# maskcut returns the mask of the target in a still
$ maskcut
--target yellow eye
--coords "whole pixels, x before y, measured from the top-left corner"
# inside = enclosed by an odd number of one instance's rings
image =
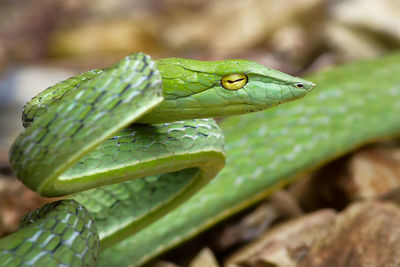
[[[221,80],[221,84],[225,89],[232,90],[237,90],[242,88],[243,87],[244,87],[248,80],[247,76],[245,74],[233,73],[235,74],[230,74],[226,76],[224,76]]]

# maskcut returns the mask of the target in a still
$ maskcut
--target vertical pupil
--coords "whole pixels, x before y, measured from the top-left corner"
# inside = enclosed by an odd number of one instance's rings
[[[228,83],[233,83],[238,82],[243,80],[243,78],[239,78],[241,79],[233,80],[228,80]]]

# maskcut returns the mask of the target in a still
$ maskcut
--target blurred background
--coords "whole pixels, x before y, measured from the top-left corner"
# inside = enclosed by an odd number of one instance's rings
[[[38,92],[59,81],[73,75],[90,69],[108,66],[128,54],[138,51],[148,53],[155,59],[165,57],[184,57],[205,60],[214,60],[232,58],[252,59],[270,67],[299,76],[348,61],[377,56],[400,48],[400,0],[242,0],[238,1],[226,0],[124,0],[0,0],[0,237],[15,230],[20,216],[45,201],[23,187],[14,177],[8,163],[8,150],[13,140],[22,129],[20,118],[23,105]]]

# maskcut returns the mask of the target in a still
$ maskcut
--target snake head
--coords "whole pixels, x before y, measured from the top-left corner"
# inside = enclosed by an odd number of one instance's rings
[[[220,63],[216,69],[216,73],[221,81],[221,86],[215,88],[215,92],[222,98],[226,98],[235,105],[239,105],[238,113],[245,112],[251,112],[265,109],[300,98],[312,90],[315,84],[301,78],[292,76],[284,73],[264,66],[254,61],[242,60],[227,60]]]
[[[156,61],[161,74],[163,85],[164,101],[151,112],[138,121],[145,123],[149,123],[182,120],[187,119],[225,116],[248,113],[263,110],[301,97],[308,93],[316,85],[311,82],[268,68],[257,62],[246,60],[202,61],[176,58],[169,58]]]

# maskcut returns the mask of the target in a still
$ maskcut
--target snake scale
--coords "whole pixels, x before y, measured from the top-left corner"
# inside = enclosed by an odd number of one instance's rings
[[[46,196],[64,195],[88,189],[35,211],[22,219],[19,231],[0,240],[0,266],[85,266],[131,265],[140,265],[166,250],[186,240],[228,216],[254,203],[313,168],[350,150],[374,140],[397,135],[400,131],[397,115],[400,110],[400,55],[396,54],[369,61],[354,63],[308,77],[320,87],[304,98],[267,111],[228,118],[221,123],[222,130],[208,117],[232,115],[258,111],[302,97],[314,87],[313,83],[266,68],[252,61],[236,60],[209,62],[173,58],[154,61],[144,54],[136,53],[106,69],[91,71],[71,78],[45,90],[27,104],[23,114],[24,126],[28,128],[18,137],[10,151],[10,161],[19,178],[30,188]],[[226,166],[210,181],[223,166],[226,153]],[[226,149],[223,141],[225,135]]]

